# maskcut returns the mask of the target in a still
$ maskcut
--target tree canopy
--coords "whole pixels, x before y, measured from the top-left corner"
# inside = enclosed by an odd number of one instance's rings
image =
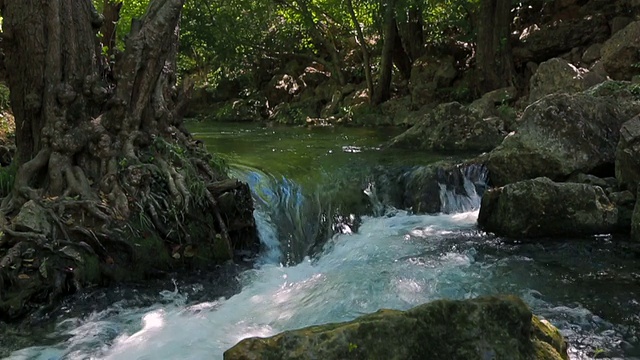
[[[221,78],[242,77],[266,59],[278,60],[304,57],[323,63],[337,72],[353,67],[361,68],[355,74],[363,77],[366,71],[362,69],[361,56],[351,53],[363,40],[367,43],[360,50],[371,52],[373,61],[369,66],[377,74],[385,33],[385,24],[392,20],[396,24],[403,47],[412,60],[424,53],[427,46],[435,46],[457,40],[473,43],[477,32],[476,20],[479,12],[479,0],[349,0],[190,0],[185,3],[182,20],[180,55],[180,69],[183,74],[197,75],[198,81],[213,85]],[[117,24],[118,43],[120,48],[131,25],[131,20],[140,16],[148,4],[148,0],[93,0],[101,12],[107,3],[121,2],[120,19]],[[385,18],[385,10],[391,7]],[[362,38],[358,39],[358,29]]]

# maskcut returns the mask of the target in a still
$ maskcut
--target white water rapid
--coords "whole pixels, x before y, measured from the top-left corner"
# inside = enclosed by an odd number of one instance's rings
[[[330,249],[315,262],[307,260],[291,268],[267,261],[275,255],[268,251],[263,266],[244,274],[242,292],[228,299],[212,299],[208,302],[185,306],[187,299],[171,291],[164,291],[161,296],[175,298],[172,304],[140,309],[111,309],[80,319],[69,319],[58,324],[58,332],[70,335],[68,340],[50,347],[33,347],[14,352],[10,358],[15,359],[220,359],[224,351],[245,337],[272,335],[283,330],[328,322],[346,320],[383,308],[405,309],[430,300],[444,297],[463,298],[479,295],[474,291],[475,277],[465,275],[469,266],[474,262],[473,253],[442,252],[426,255],[453,233],[472,232],[476,219],[476,212],[455,215],[417,216],[399,213],[394,216],[366,219],[357,234],[336,236],[331,242]],[[261,233],[265,242],[277,240],[263,237],[275,235],[266,223],[261,223]]]
[[[308,258],[294,266],[285,267],[280,264],[286,256],[281,250],[281,240],[270,214],[257,210],[256,218],[265,250],[255,269],[244,272],[241,277],[242,290],[233,297],[194,302],[168,282],[165,290],[158,294],[158,305],[140,308],[117,302],[107,309],[80,317],[60,320],[50,340],[42,339],[49,345],[24,348],[11,354],[9,360],[56,360],[105,359],[123,360],[222,359],[223,352],[245,337],[268,336],[285,330],[323,323],[348,320],[382,308],[405,309],[439,298],[461,299],[496,293],[513,293],[523,297],[537,313],[552,320],[572,342],[571,359],[589,359],[599,348],[616,349],[625,348],[626,329],[603,319],[570,298],[581,285],[570,279],[572,273],[556,266],[555,254],[535,246],[530,248],[502,243],[476,229],[477,209],[456,214],[416,215],[394,210],[382,216],[365,217],[357,233],[336,235],[325,245],[323,253],[312,260]],[[475,208],[479,205],[479,197],[472,184],[464,182],[464,188],[475,197],[467,199],[457,198],[443,188],[441,195],[444,204]],[[201,285],[192,285],[192,294],[203,290]],[[557,251],[560,259],[568,260],[560,246]],[[554,291],[560,295],[548,295]]]

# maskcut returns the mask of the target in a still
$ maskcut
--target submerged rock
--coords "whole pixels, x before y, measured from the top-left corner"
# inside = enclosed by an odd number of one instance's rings
[[[373,314],[366,315],[349,322],[322,325],[284,332],[269,338],[248,338],[224,353],[225,360],[274,359],[403,359],[465,360],[482,359],[545,359],[554,360],[567,359],[567,345],[557,330],[547,322],[537,319],[521,299],[511,296],[498,296],[459,301],[455,300],[440,300],[418,306],[407,311],[381,310]]]
[[[575,183],[556,183],[547,178],[537,178],[507,185],[503,187],[488,190],[483,196],[478,221],[481,228],[489,232],[504,236],[523,238],[554,236],[573,236],[609,233],[616,230],[618,225],[618,209],[607,197],[601,187],[587,184]]]
[[[516,133],[506,137],[500,146],[495,149],[488,155],[486,163],[490,171],[490,178],[494,186],[500,186],[522,180],[543,176],[556,180],[564,180],[572,174],[579,172],[608,176],[613,174],[613,168],[620,127],[638,107],[638,102],[622,101],[611,96],[599,96],[602,91],[590,93],[549,95],[527,107],[520,120],[520,124]]]

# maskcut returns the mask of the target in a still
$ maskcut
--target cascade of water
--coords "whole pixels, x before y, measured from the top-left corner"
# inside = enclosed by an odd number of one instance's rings
[[[280,242],[284,241],[279,211],[289,208],[277,204],[296,198],[295,192],[276,188],[281,185],[291,190],[291,182],[275,180],[258,172],[247,173],[264,183],[257,188],[263,199],[274,201],[273,206],[257,200],[256,221],[265,250],[256,267],[240,275],[241,292],[229,298],[201,298],[194,305],[171,283],[160,295],[161,302],[146,308],[114,304],[111,309],[79,318],[66,319],[57,326],[50,345],[26,348],[10,354],[12,360],[35,359],[188,359],[221,358],[223,352],[243,338],[254,336],[269,336],[281,331],[321,323],[342,321],[383,308],[405,309],[438,298],[469,298],[484,294],[511,293],[522,295],[535,311],[559,325],[564,335],[580,348],[572,348],[572,359],[590,359],[595,349],[610,349],[618,354],[629,337],[622,326],[604,320],[579,303],[594,297],[592,293],[579,294],[585,281],[597,284],[593,277],[571,280],[575,273],[564,266],[548,267],[548,263],[565,263],[564,251],[575,251],[563,246],[554,251],[544,250],[544,257],[555,257],[545,261],[536,261],[539,246],[533,246],[528,250],[520,245],[509,246],[489,238],[475,229],[477,211],[453,214],[417,215],[400,210],[377,217],[364,217],[359,233],[335,235],[319,257],[284,266]],[[471,166],[440,174],[444,209],[458,211],[464,206],[476,207],[486,184],[486,168]],[[631,294],[616,303],[637,308],[636,296]],[[636,339],[626,352],[635,356]],[[367,192],[376,200],[374,187]],[[598,263],[579,261],[580,265]]]
[[[487,185],[488,175],[488,170],[483,164],[470,164],[466,165],[459,165],[447,170],[443,170],[438,173],[438,184],[440,188],[441,213],[453,213],[473,211],[479,209],[482,196]]]
[[[385,210],[385,206],[379,198],[377,193],[376,188],[375,182],[369,182],[367,186],[364,191],[365,194],[369,199],[372,205],[373,211],[373,216],[380,216],[384,215]]]
[[[258,262],[275,263],[282,263],[288,266],[297,264],[309,255],[311,249],[318,243],[323,244],[330,235],[331,210],[316,193],[316,197],[307,195],[299,184],[283,176],[277,177],[249,167],[239,167],[232,170],[232,175],[248,183],[252,190],[256,210],[255,215],[261,241],[266,252]]]

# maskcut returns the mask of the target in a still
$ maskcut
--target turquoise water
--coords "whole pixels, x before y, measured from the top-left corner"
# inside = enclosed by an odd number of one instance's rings
[[[346,320],[383,308],[406,309],[424,302],[441,298],[464,299],[486,294],[509,293],[521,296],[535,312],[559,327],[570,343],[571,359],[640,359],[640,247],[626,240],[607,235],[578,239],[544,239],[534,242],[497,238],[476,229],[477,209],[460,209],[450,214],[416,215],[400,210],[388,209],[384,214],[364,217],[358,231],[344,231],[333,236],[314,257],[303,257],[296,247],[311,235],[322,211],[309,212],[306,208],[329,195],[326,190],[344,183],[361,181],[372,168],[424,164],[448,157],[440,154],[380,150],[378,145],[394,134],[388,129],[346,129],[262,128],[251,125],[192,124],[192,128],[211,152],[223,154],[233,166],[233,173],[251,184],[256,194],[257,208],[255,213],[264,250],[255,268],[244,272],[237,278],[243,289],[236,295],[212,299],[200,283],[174,285],[170,280],[157,292],[155,304],[141,306],[122,300],[89,314],[69,316],[58,320],[48,339],[13,353],[10,359],[220,359],[224,351],[246,336],[269,336],[284,330],[321,323]],[[360,196],[363,189],[359,185],[345,191]]]
[[[222,154],[229,163],[255,168],[271,174],[281,175],[295,182],[317,181],[322,176],[337,176],[342,172],[354,172],[374,166],[397,165],[422,165],[445,159],[461,159],[466,154],[457,154],[453,155],[391,149],[380,150],[381,144],[402,132],[399,128],[338,128],[328,127],[314,128],[292,127],[265,127],[254,124],[211,124],[193,122],[188,126],[196,138],[202,140],[210,151],[215,154]]]

